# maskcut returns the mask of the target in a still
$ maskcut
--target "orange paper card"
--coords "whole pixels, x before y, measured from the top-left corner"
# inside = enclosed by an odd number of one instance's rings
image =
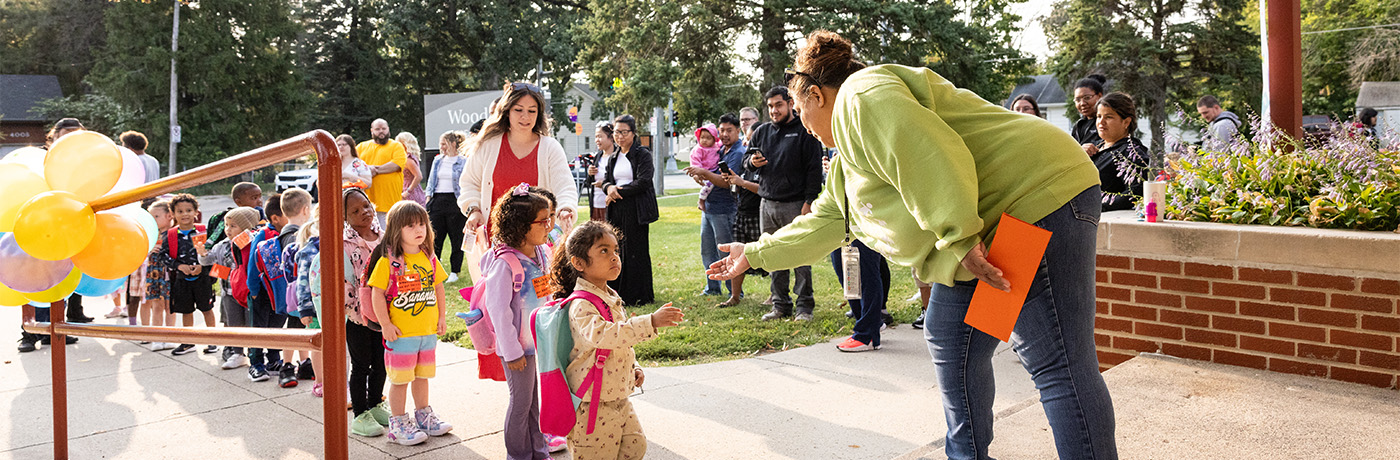
[[[232,268],[216,264],[211,267],[210,271],[210,275],[218,279],[227,280],[231,274]]]
[[[979,280],[965,318],[965,323],[1004,342],[1008,341],[1029,291],[1051,236],[1050,232],[1003,213],[992,245],[988,250],[988,261],[1003,272],[1003,276],[1011,283],[1012,291],[1006,292],[992,287],[986,283]]]

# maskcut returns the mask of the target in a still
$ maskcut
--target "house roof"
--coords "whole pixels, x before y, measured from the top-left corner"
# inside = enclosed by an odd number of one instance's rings
[[[1363,82],[1359,91],[1356,103],[1356,108],[1363,108],[1367,107],[1376,108],[1400,107],[1400,82]]]
[[[43,100],[63,97],[57,77],[52,75],[0,75],[0,88],[6,88],[0,95],[0,120],[7,121],[35,121],[44,122],[50,121],[35,110],[38,103]]]
[[[1067,100],[1065,91],[1059,84],[1054,74],[1030,76],[1031,82],[1018,85],[1011,92],[1004,106],[1010,108],[1010,101],[1021,94],[1029,94],[1034,97],[1038,105],[1059,104],[1065,104]]]
[[[589,84],[585,83],[576,82],[572,84],[573,89],[594,101],[600,100],[601,96],[597,92],[593,90]]]

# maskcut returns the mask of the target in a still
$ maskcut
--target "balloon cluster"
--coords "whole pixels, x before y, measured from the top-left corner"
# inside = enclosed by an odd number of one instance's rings
[[[22,148],[0,159],[0,306],[36,305],[42,307],[76,293],[89,296],[107,295],[121,288],[126,277],[138,270],[157,240],[157,225],[154,219],[136,203],[96,213],[88,203],[102,196],[143,185],[145,178],[144,166],[136,153],[117,145],[104,135],[87,130],[62,136],[48,151],[37,148]]]

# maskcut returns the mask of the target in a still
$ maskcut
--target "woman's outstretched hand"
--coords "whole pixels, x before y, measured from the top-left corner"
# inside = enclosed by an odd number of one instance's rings
[[[980,243],[967,253],[961,262],[962,266],[974,274],[977,278],[995,288],[1000,290],[1009,292],[1011,288],[1009,281],[1004,278],[1001,270],[990,264],[986,257],[986,249],[984,243]]]
[[[744,244],[740,243],[722,244],[717,246],[720,251],[728,253],[726,257],[710,265],[706,273],[711,280],[729,280],[743,273],[751,267],[744,253]]]

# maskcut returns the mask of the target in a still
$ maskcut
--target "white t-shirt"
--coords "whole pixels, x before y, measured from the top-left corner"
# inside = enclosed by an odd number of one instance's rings
[[[606,166],[612,155],[613,154],[599,155],[597,162],[597,173],[594,177],[594,184],[602,184],[606,176]],[[592,200],[590,205],[591,207],[600,208],[606,207],[606,195],[602,188],[593,188]]]
[[[352,184],[358,181],[365,182],[366,187],[372,184],[372,168],[362,160],[358,158],[352,158],[350,162],[344,164],[342,168],[343,184]],[[358,175],[359,179],[353,177]]]
[[[618,159],[613,172],[613,176],[617,186],[629,185],[634,179],[634,172],[630,161],[626,153],[622,153]]]
[[[462,161],[461,156],[444,156],[438,163],[435,193],[451,193],[456,183],[454,176],[454,169],[458,161]]]
[[[150,155],[142,152],[138,157],[142,162],[145,173],[145,182],[148,183],[158,180],[161,176],[160,166],[157,159]]]

